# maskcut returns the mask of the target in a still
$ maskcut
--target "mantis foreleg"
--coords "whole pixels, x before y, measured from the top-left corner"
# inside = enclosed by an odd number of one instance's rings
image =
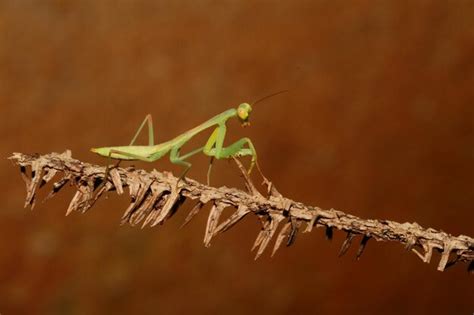
[[[251,164],[248,170],[249,175],[250,174],[256,162],[257,158],[257,154],[252,142],[249,138],[243,138],[235,142],[227,147],[223,147],[223,143],[225,138],[226,132],[226,128],[225,124],[220,124],[213,132],[209,138],[203,150],[204,153],[212,157],[219,159],[224,158],[228,158],[232,156],[244,156],[251,155],[252,157]],[[209,179],[212,162],[208,171],[208,177]],[[248,148],[244,148],[244,144],[248,144]]]
[[[223,148],[219,152],[216,147],[215,154],[216,158],[227,158],[235,156],[235,157],[246,156],[251,155],[252,157],[250,166],[247,172],[250,174],[256,162],[257,158],[257,154],[255,149],[250,139],[248,138],[243,138],[239,140],[228,146]],[[249,148],[243,148],[247,144]]]

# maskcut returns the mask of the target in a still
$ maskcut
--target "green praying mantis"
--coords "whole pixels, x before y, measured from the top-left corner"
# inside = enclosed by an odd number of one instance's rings
[[[210,176],[212,165],[214,158],[219,159],[226,159],[247,156],[251,156],[251,161],[247,173],[250,174],[255,164],[262,177],[266,180],[261,172],[257,162],[257,154],[254,146],[251,140],[246,137],[240,139],[226,147],[224,146],[224,142],[227,130],[226,123],[230,118],[237,118],[243,127],[248,126],[250,115],[252,110],[252,106],[264,100],[288,91],[284,90],[266,96],[252,103],[242,103],[236,108],[231,108],[217,115],[197,126],[183,133],[168,141],[157,144],[154,144],[154,137],[152,117],[149,113],[143,121],[128,146],[112,146],[108,147],[92,148],[91,151],[106,158],[119,160],[115,167],[123,160],[131,161],[138,160],[148,162],[155,162],[169,153],[169,158],[172,163],[182,166],[184,170],[178,180],[178,182],[185,177],[192,165],[187,159],[196,154],[201,152],[211,157],[207,175],[207,183],[210,184]],[[204,145],[181,156],[181,148],[195,136],[212,127],[216,127]],[[148,145],[135,145],[135,142],[146,123],[148,126]],[[109,165],[106,168],[104,179],[108,177]]]

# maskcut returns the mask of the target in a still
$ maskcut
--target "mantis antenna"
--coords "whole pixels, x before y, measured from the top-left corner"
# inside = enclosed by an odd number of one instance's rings
[[[282,90],[277,92],[276,92],[269,95],[263,97],[252,103],[252,107],[253,106],[258,103],[263,101],[274,96],[287,92],[289,92],[289,90]]]

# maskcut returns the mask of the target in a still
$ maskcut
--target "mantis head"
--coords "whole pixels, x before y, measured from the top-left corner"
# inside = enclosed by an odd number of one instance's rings
[[[248,126],[250,125],[249,118],[252,108],[250,104],[246,103],[243,103],[239,105],[237,109],[237,115],[243,127]]]
[[[238,106],[237,111],[237,115],[243,127],[248,126],[250,125],[249,118],[250,114],[252,110],[252,106],[248,103],[243,103]],[[284,93],[289,91],[287,90],[283,90],[266,96],[257,100],[251,104],[254,105],[262,101],[279,94]]]

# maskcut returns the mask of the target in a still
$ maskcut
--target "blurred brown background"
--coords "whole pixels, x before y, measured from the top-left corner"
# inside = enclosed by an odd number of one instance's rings
[[[42,153],[71,149],[75,158],[104,165],[106,161],[88,151],[90,147],[127,144],[146,113],[153,113],[157,140],[164,141],[235,105],[285,88],[292,91],[255,106],[250,128],[243,129],[231,122],[226,143],[246,135],[255,142],[263,170],[287,197],[324,208],[337,208],[362,217],[414,222],[453,233],[473,236],[474,166],[474,7],[473,1],[173,1],[5,1],[0,1],[0,132],[2,136],[0,236],[0,314],[296,314],[307,313],[330,314],[471,314],[474,310],[474,281],[466,272],[466,265],[458,265],[442,273],[436,271],[437,254],[429,266],[397,244],[370,242],[360,262],[353,259],[357,245],[343,258],[336,257],[344,235],[337,231],[332,242],[325,241],[321,228],[299,236],[295,245],[255,262],[249,249],[260,228],[252,216],[215,240],[208,250],[202,244],[208,207],[185,229],[179,230],[190,204],[162,227],[142,230],[119,225],[119,220],[128,203],[127,195],[100,201],[90,212],[63,217],[74,190],[67,189],[32,212],[22,207],[25,193],[18,169],[5,159],[13,152]],[[218,160],[213,171],[213,184],[243,187],[234,164]],[[208,159],[196,156],[189,176],[204,182]],[[155,164],[135,163],[138,167],[178,171],[166,159]],[[187,148],[203,144],[204,135]]]

